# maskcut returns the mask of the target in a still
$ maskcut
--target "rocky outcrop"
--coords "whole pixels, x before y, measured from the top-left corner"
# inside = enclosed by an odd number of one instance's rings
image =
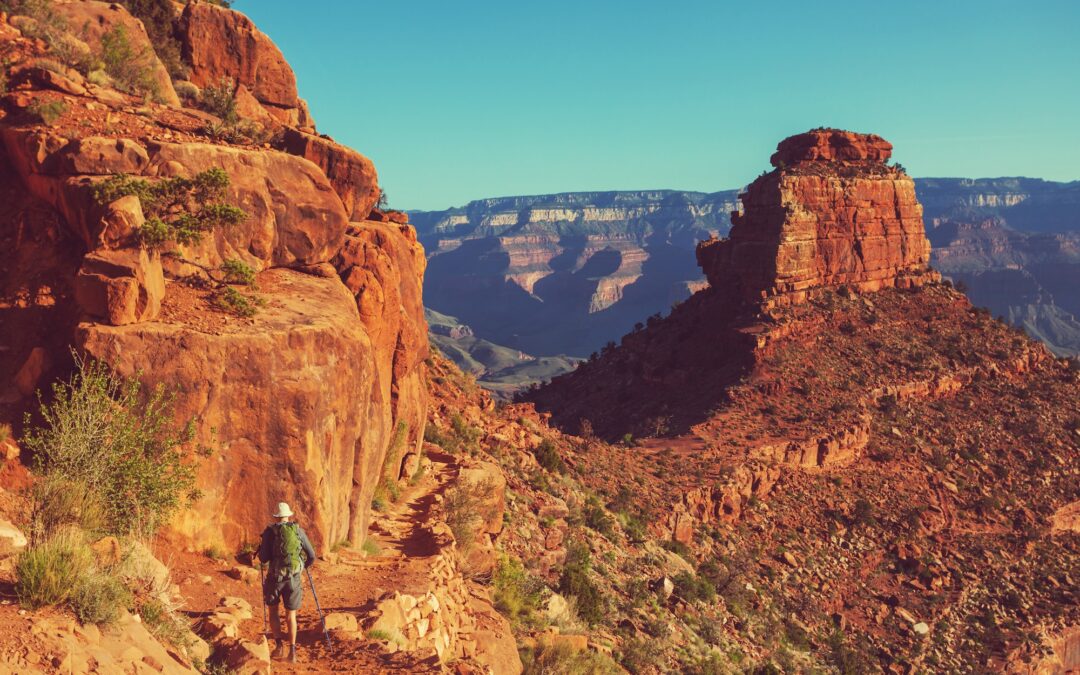
[[[800,302],[814,289],[844,286],[869,292],[886,287],[913,287],[935,278],[928,268],[930,246],[925,237],[921,209],[916,198],[914,182],[902,170],[886,165],[893,146],[879,137],[835,130],[816,130],[783,140],[771,160],[776,169],[756,179],[741,196],[744,211],[732,213],[733,226],[728,240],[703,242],[698,248],[698,261],[713,287],[736,287],[747,300],[770,299],[770,304]]]
[[[380,197],[377,173],[373,163],[366,157],[352,149],[339,145],[327,137],[315,135],[288,128],[284,133],[282,144],[285,151],[312,161],[325,173],[340,198],[350,219],[356,221],[367,219]]]
[[[151,79],[154,97],[167,105],[178,106],[180,102],[167,69],[156,56],[150,39],[142,23],[121,6],[115,3],[84,0],[80,2],[61,2],[52,4],[52,10],[72,28],[77,31],[93,50],[100,52],[102,37],[109,33],[122,30],[135,58],[142,62]]]
[[[233,82],[246,88],[273,119],[283,125],[313,130],[314,124],[308,112],[306,103],[299,98],[294,73],[277,46],[243,14],[208,2],[191,2],[186,5],[177,25],[185,61],[190,64],[190,81],[199,86],[218,85],[224,80]]]

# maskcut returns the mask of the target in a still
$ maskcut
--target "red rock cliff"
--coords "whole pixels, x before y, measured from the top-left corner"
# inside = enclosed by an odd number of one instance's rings
[[[823,128],[782,140],[771,160],[776,169],[757,178],[741,196],[744,211],[732,213],[733,227],[728,240],[708,240],[698,246],[698,261],[713,286],[735,288],[748,300],[770,298],[770,304],[786,304],[803,301],[811,290],[845,285],[857,290],[871,291],[886,287],[919,285],[934,275],[928,269],[930,247],[924,233],[921,207],[916,198],[913,180],[899,168],[887,164],[893,146],[877,136]]]
[[[255,540],[277,501],[289,500],[319,547],[364,538],[373,490],[383,476],[398,477],[400,462],[420,448],[427,414],[423,370],[428,348],[421,293],[425,257],[411,226],[365,220],[379,193],[373,164],[357,152],[315,135],[289,65],[271,41],[238,12],[193,1],[176,21],[194,81],[203,86],[227,78],[240,84],[236,98],[251,97],[289,141],[277,149],[234,138],[227,143],[205,131],[207,112],[143,101],[86,81],[76,70],[45,71],[34,64],[45,48],[0,19],[0,32],[12,90],[0,102],[0,241],[9,253],[0,265],[0,318],[11,331],[0,343],[0,421],[15,421],[34,404],[33,391],[64,375],[70,347],[111,364],[120,374],[177,388],[177,417],[198,421],[197,441],[218,451],[200,466],[199,487],[205,496],[173,523],[172,535],[192,548]],[[146,217],[137,196],[97,205],[90,186],[118,172],[152,181],[196,174],[211,168],[223,168],[230,178],[226,198],[248,215],[241,223],[217,229],[198,242],[150,250],[136,236]],[[262,308],[246,319],[215,308],[210,292],[225,260],[241,260],[255,270]],[[62,113],[48,124],[31,113],[36,105],[56,102]],[[118,5],[105,6],[112,21],[139,24]],[[249,120],[267,119],[256,107],[247,109]]]

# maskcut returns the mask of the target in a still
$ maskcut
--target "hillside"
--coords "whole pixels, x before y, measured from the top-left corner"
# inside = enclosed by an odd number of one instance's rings
[[[778,168],[751,183],[729,240],[703,242],[697,254],[711,286],[575,370],[526,395],[562,429],[587,429],[620,443],[587,455],[583,469],[587,484],[609,496],[630,490],[652,530],[686,546],[698,561],[722,560],[727,569],[744,570],[748,595],[727,600],[745,613],[740,624],[757,635],[779,633],[779,644],[849,655],[852,672],[881,669],[992,672],[1075,649],[1080,539],[1068,516],[1080,497],[1075,477],[1080,469],[1080,373],[1027,336],[994,320],[927,269],[929,252],[911,179],[886,163],[891,146],[877,137],[817,129],[781,142],[772,164]]]

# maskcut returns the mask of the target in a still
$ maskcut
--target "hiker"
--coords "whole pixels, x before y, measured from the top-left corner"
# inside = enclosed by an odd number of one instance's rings
[[[296,662],[297,611],[300,607],[303,593],[302,572],[315,562],[315,552],[307,536],[301,527],[290,519],[294,514],[287,503],[280,502],[273,517],[277,520],[263,531],[258,556],[262,563],[269,563],[269,570],[263,584],[264,601],[269,609],[271,630],[276,644],[274,656],[280,658],[284,656],[284,646],[281,635],[278,603],[284,601],[289,634],[289,662]]]

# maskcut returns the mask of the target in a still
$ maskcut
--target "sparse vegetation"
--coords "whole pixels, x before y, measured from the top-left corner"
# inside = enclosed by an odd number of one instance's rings
[[[592,566],[588,545],[580,541],[576,541],[567,546],[567,559],[560,577],[559,590],[562,594],[575,597],[580,617],[591,626],[602,622],[607,610],[607,603],[598,586],[590,578]]]
[[[523,675],[615,675],[623,671],[609,656],[590,650],[578,651],[564,643],[556,643],[541,640],[534,649],[522,651]]]
[[[119,173],[92,186],[93,197],[100,205],[108,204],[124,196],[133,195],[139,198],[147,220],[140,231],[140,236],[144,244],[151,248],[160,248],[171,242],[183,245],[198,243],[203,236],[217,228],[239,224],[248,217],[242,209],[225,202],[226,190],[230,183],[229,175],[219,167],[196,174],[193,178],[175,177],[153,182]]]
[[[366,538],[361,547],[362,552],[367,556],[377,556],[381,554],[382,550],[378,543],[374,539]]]
[[[557,473],[564,473],[566,469],[565,465],[559,453],[556,445],[549,439],[544,439],[534,451],[534,455],[538,463],[545,469]]]
[[[228,284],[233,284],[250,286],[254,284],[255,280],[255,270],[241,260],[235,259],[227,259],[223,264],[221,270],[223,274],[223,281]]]
[[[174,80],[186,77],[188,70],[181,57],[181,46],[174,33],[173,22],[176,14],[171,0],[121,0],[121,4],[125,6],[131,14],[142,21],[156,55]]]
[[[130,40],[125,27],[118,23],[101,37],[101,50],[99,56],[103,69],[110,77],[116,86],[121,90],[153,100],[161,100],[161,87],[154,77],[153,68],[154,63],[153,58],[147,50],[136,50]]]
[[[42,426],[33,428],[28,414],[25,444],[35,458],[37,471],[57,486],[65,482],[97,491],[104,516],[104,530],[112,534],[149,536],[177,509],[199,495],[195,487],[195,467],[182,449],[194,439],[194,419],[178,425],[173,420],[174,395],[161,384],[145,394],[139,380],[117,377],[102,363],[77,359],[77,370],[68,381],[55,384],[52,391],[52,402],[41,407]]]
[[[67,111],[67,105],[61,100],[46,101],[39,99],[32,102],[27,109],[28,113],[35,117],[48,126],[54,125]]]
[[[245,294],[230,286],[226,286],[217,290],[210,300],[214,306],[226,312],[242,318],[249,318],[257,314],[259,308],[266,305],[265,299],[254,295]]]
[[[496,608],[517,627],[536,626],[539,622],[537,615],[541,606],[543,584],[528,574],[520,560],[504,554],[500,556],[492,580],[494,590],[493,597]]]
[[[495,489],[495,484],[490,478],[474,482],[467,480],[459,482],[445,492],[443,506],[446,522],[450,527],[461,550],[466,551],[474,545],[484,523],[492,517],[493,513],[492,497]]]

